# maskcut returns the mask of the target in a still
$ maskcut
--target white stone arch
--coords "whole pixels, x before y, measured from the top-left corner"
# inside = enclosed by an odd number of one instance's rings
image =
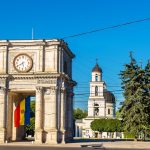
[[[0,56],[1,60],[0,67],[0,106],[1,110],[0,117],[0,142],[4,143],[5,141],[20,140],[22,139],[24,135],[23,126],[17,129],[14,126],[13,120],[14,116],[15,103],[21,99],[28,95],[33,95],[36,97],[35,120],[35,142],[40,143],[46,142],[52,144],[60,142],[64,143],[69,139],[73,139],[73,128],[71,122],[73,122],[73,96],[71,96],[73,92],[73,88],[76,84],[76,82],[72,80],[72,67],[71,62],[75,55],[71,51],[63,40],[55,39],[49,40],[0,40]],[[21,56],[23,54],[27,54],[33,62],[30,69],[22,71],[17,67],[22,65],[24,67],[24,62],[17,64],[15,62],[17,56]],[[67,73],[64,73],[63,68],[63,64],[66,59],[68,64]],[[66,128],[65,124],[69,124]],[[67,91],[70,93],[66,95]],[[61,84],[64,83],[65,87]],[[20,70],[18,71],[16,67]]]

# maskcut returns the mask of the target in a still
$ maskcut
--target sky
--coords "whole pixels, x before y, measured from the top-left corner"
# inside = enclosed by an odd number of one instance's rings
[[[99,29],[132,21],[150,17],[150,0],[54,0],[0,0],[0,40],[9,39],[32,39],[32,27],[34,30],[34,39],[47,39],[58,38],[60,39],[67,36],[89,31]],[[75,89],[74,106],[76,108],[78,107],[83,109],[87,109],[87,102],[89,94],[89,83],[91,80],[91,71],[95,64],[97,58],[99,64],[103,71],[103,79],[106,83],[108,90],[113,91],[116,97],[117,109],[119,108],[119,104],[123,99],[122,93],[116,90],[121,90],[121,81],[119,75],[120,71],[124,69],[124,64],[129,63],[129,52],[132,51],[134,57],[139,64],[142,60],[143,68],[150,56],[150,21],[147,21],[118,28],[116,28],[72,38],[66,38],[65,40],[68,44],[70,48],[76,56],[73,61],[73,79],[78,83]],[[85,95],[76,95],[76,94],[88,93]]]

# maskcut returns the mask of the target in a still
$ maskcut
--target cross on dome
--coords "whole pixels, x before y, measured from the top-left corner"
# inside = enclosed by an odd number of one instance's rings
[[[93,69],[92,68],[92,72],[97,72],[102,73],[102,70],[99,66],[97,62],[98,60],[96,58],[96,63]]]

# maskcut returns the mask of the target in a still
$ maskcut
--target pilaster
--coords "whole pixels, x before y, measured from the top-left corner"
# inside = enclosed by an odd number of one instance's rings
[[[67,111],[68,117],[67,115],[68,120],[67,123],[68,121],[67,135],[67,140],[71,140],[73,137],[73,95],[74,95],[72,91],[73,90],[69,90],[68,94],[67,95]]]
[[[7,91],[5,87],[0,87],[0,106],[1,110],[0,117],[0,143],[4,143],[5,142],[6,134],[6,123],[7,109],[7,99],[6,95]]]
[[[13,111],[13,94],[10,92],[8,92],[7,109],[8,107],[7,112],[7,126],[6,124],[7,128],[7,135],[6,139],[9,143],[12,139],[12,135],[14,126],[13,121],[13,114],[14,116]]]
[[[62,138],[61,143],[65,143],[66,141],[66,90],[63,86],[61,89],[61,121],[60,125],[61,123],[60,130],[60,131],[62,135],[61,134]]]
[[[35,103],[36,101],[35,112],[35,142],[38,143],[42,143],[43,141],[43,87],[39,87],[41,86],[37,87],[36,88],[36,99]]]
[[[55,87],[50,87],[50,95],[49,99],[50,103],[51,104],[49,109],[45,112],[45,115],[48,116],[48,119],[45,121],[48,122],[49,126],[45,126],[45,129],[44,129],[46,133],[46,143],[51,144],[57,144],[58,142],[58,114],[57,116],[58,111],[57,106],[58,108],[57,102],[58,88],[57,86]]]

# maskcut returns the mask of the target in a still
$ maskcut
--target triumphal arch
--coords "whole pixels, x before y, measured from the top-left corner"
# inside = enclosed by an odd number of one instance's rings
[[[69,48],[67,44],[63,40],[55,39],[49,40],[1,40],[0,43],[0,142],[11,141],[17,141],[23,139],[25,135],[25,129],[24,125],[20,125],[19,127],[15,127],[14,122],[14,111],[18,103],[24,98],[28,96],[35,96],[35,142],[40,143],[58,143],[65,142],[73,137],[73,88],[76,84],[76,82],[72,80],[72,60],[74,57],[74,55]]]

